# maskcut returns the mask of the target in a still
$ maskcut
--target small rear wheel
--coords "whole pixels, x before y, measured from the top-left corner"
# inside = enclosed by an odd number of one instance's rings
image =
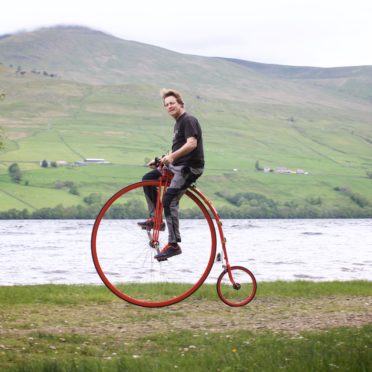
[[[220,275],[217,281],[217,291],[218,295],[222,301],[226,304],[230,306],[235,307],[243,306],[249,303],[254,297],[256,293],[257,287],[256,279],[251,271],[244,267],[240,266],[232,266],[230,269],[231,273],[234,283],[230,280],[228,269],[225,269]]]

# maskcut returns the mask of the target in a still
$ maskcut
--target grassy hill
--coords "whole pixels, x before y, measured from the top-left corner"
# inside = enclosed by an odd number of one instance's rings
[[[236,63],[249,69],[263,74],[269,76],[299,82],[304,85],[311,86],[323,87],[337,93],[345,94],[351,97],[360,97],[372,102],[372,66],[358,66],[331,68],[323,68],[299,66],[286,66],[269,64],[265,64],[235,59],[225,59]]]
[[[79,27],[58,27],[0,37],[0,93],[5,98],[0,101],[0,125],[6,138],[5,147],[0,153],[0,211],[25,208],[31,212],[44,207],[86,205],[82,199],[92,193],[100,193],[104,199],[124,185],[137,181],[146,170],[145,160],[169,150],[173,123],[162,108],[158,90],[163,87],[175,87],[183,92],[188,110],[199,118],[204,130],[207,167],[199,185],[227,215],[236,216],[241,212],[247,216],[372,216],[372,181],[366,174],[372,170],[372,68],[368,66],[327,69],[256,64],[251,62],[185,55],[149,45],[119,39],[100,32]],[[74,162],[83,158],[104,158],[112,164],[81,167],[40,168],[40,160]],[[260,167],[304,169],[308,175],[285,174],[258,172],[254,166],[258,159]],[[7,168],[15,161],[20,166],[23,177],[19,184],[12,183]],[[65,182],[73,182],[80,195],[69,192]]]

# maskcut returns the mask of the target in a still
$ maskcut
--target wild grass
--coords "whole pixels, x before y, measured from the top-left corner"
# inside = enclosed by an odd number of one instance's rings
[[[0,304],[8,305],[25,304],[57,304],[61,305],[65,304],[104,303],[109,303],[117,301],[117,297],[112,294],[104,285],[50,285],[38,285],[4,286],[0,287]],[[270,297],[311,298],[333,295],[354,296],[372,296],[372,286],[370,281],[350,281],[313,282],[305,281],[286,281],[264,282],[258,283],[257,295],[261,298]],[[209,284],[203,284],[192,296],[192,298],[213,301],[218,300],[215,285]],[[150,288],[145,284],[130,284],[132,296],[138,293],[144,296],[147,289],[154,291],[153,286]],[[169,289],[170,295],[180,293],[179,288],[183,286],[182,284],[172,284]]]
[[[365,326],[360,328],[347,328],[333,329],[326,332],[305,332],[295,335],[277,334],[270,332],[255,333],[251,332],[213,333],[195,331],[171,332],[167,334],[141,338],[132,343],[116,344],[114,339],[108,339],[103,335],[97,338],[83,337],[76,335],[53,335],[36,333],[29,336],[27,341],[13,345],[11,351],[7,350],[2,357],[4,371],[53,371],[57,372],[78,371],[167,371],[171,370],[190,371],[262,371],[275,372],[279,370],[288,371],[327,371],[368,372],[372,367],[370,354],[372,326]],[[16,350],[23,350],[17,354]]]
[[[368,322],[369,311],[366,302],[370,301],[372,294],[371,283],[366,281],[332,282],[321,283],[297,281],[293,282],[269,282],[259,283],[257,298],[248,306],[232,310],[217,299],[214,285],[204,285],[188,300],[168,308],[158,309],[139,308],[124,303],[103,286],[83,285],[45,285],[0,287],[0,315],[2,319],[0,337],[0,366],[2,371],[150,371],[167,371],[171,370],[190,371],[331,371],[335,370],[351,372],[369,371],[372,367],[370,355],[372,327]],[[340,308],[351,319],[365,320],[357,326],[349,322],[347,326],[335,327],[333,317],[338,315]],[[306,321],[308,325],[315,324],[313,330],[302,330],[302,321]],[[146,286],[138,285],[138,291],[146,291]],[[279,328],[287,321],[288,330]],[[318,327],[322,318],[322,327]]]

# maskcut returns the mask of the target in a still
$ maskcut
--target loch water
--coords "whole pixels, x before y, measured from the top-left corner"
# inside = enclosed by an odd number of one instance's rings
[[[326,281],[333,280],[372,280],[372,219],[301,219],[285,220],[281,219],[257,220],[224,220],[223,224],[230,261],[233,265],[242,265],[247,267],[255,274],[257,281],[294,280]],[[94,221],[90,220],[1,220],[0,225],[1,246],[0,251],[0,285],[53,284],[102,284],[97,274],[92,260],[90,246],[91,234]],[[198,229],[200,225],[197,220],[183,220],[181,224],[195,231],[195,239],[199,239]],[[216,262],[206,282],[215,282],[221,270],[221,264]],[[133,226],[133,222],[123,220],[121,226]],[[191,242],[184,242],[181,249],[186,249]],[[181,255],[171,259],[183,259]]]

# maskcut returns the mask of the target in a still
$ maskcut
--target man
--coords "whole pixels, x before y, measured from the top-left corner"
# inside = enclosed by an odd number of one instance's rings
[[[181,237],[179,229],[179,220],[178,215],[179,201],[186,190],[203,172],[204,168],[204,155],[202,133],[200,125],[197,119],[185,111],[184,102],[179,92],[172,90],[162,90],[161,93],[164,106],[170,116],[176,120],[173,137],[172,146],[172,151],[160,159],[160,163],[166,166],[174,175],[168,188],[164,196],[163,203],[164,210],[168,231],[168,244],[154,257],[160,261],[182,253],[180,245]],[[157,192],[156,187],[149,186],[144,188],[149,210],[150,218],[143,222],[137,224],[144,229],[151,229],[154,224],[154,216],[156,204]],[[143,177],[143,180],[156,180],[161,176],[161,172],[155,168],[155,160],[151,160],[147,165],[154,169]],[[162,222],[161,229],[165,229],[165,224]]]

